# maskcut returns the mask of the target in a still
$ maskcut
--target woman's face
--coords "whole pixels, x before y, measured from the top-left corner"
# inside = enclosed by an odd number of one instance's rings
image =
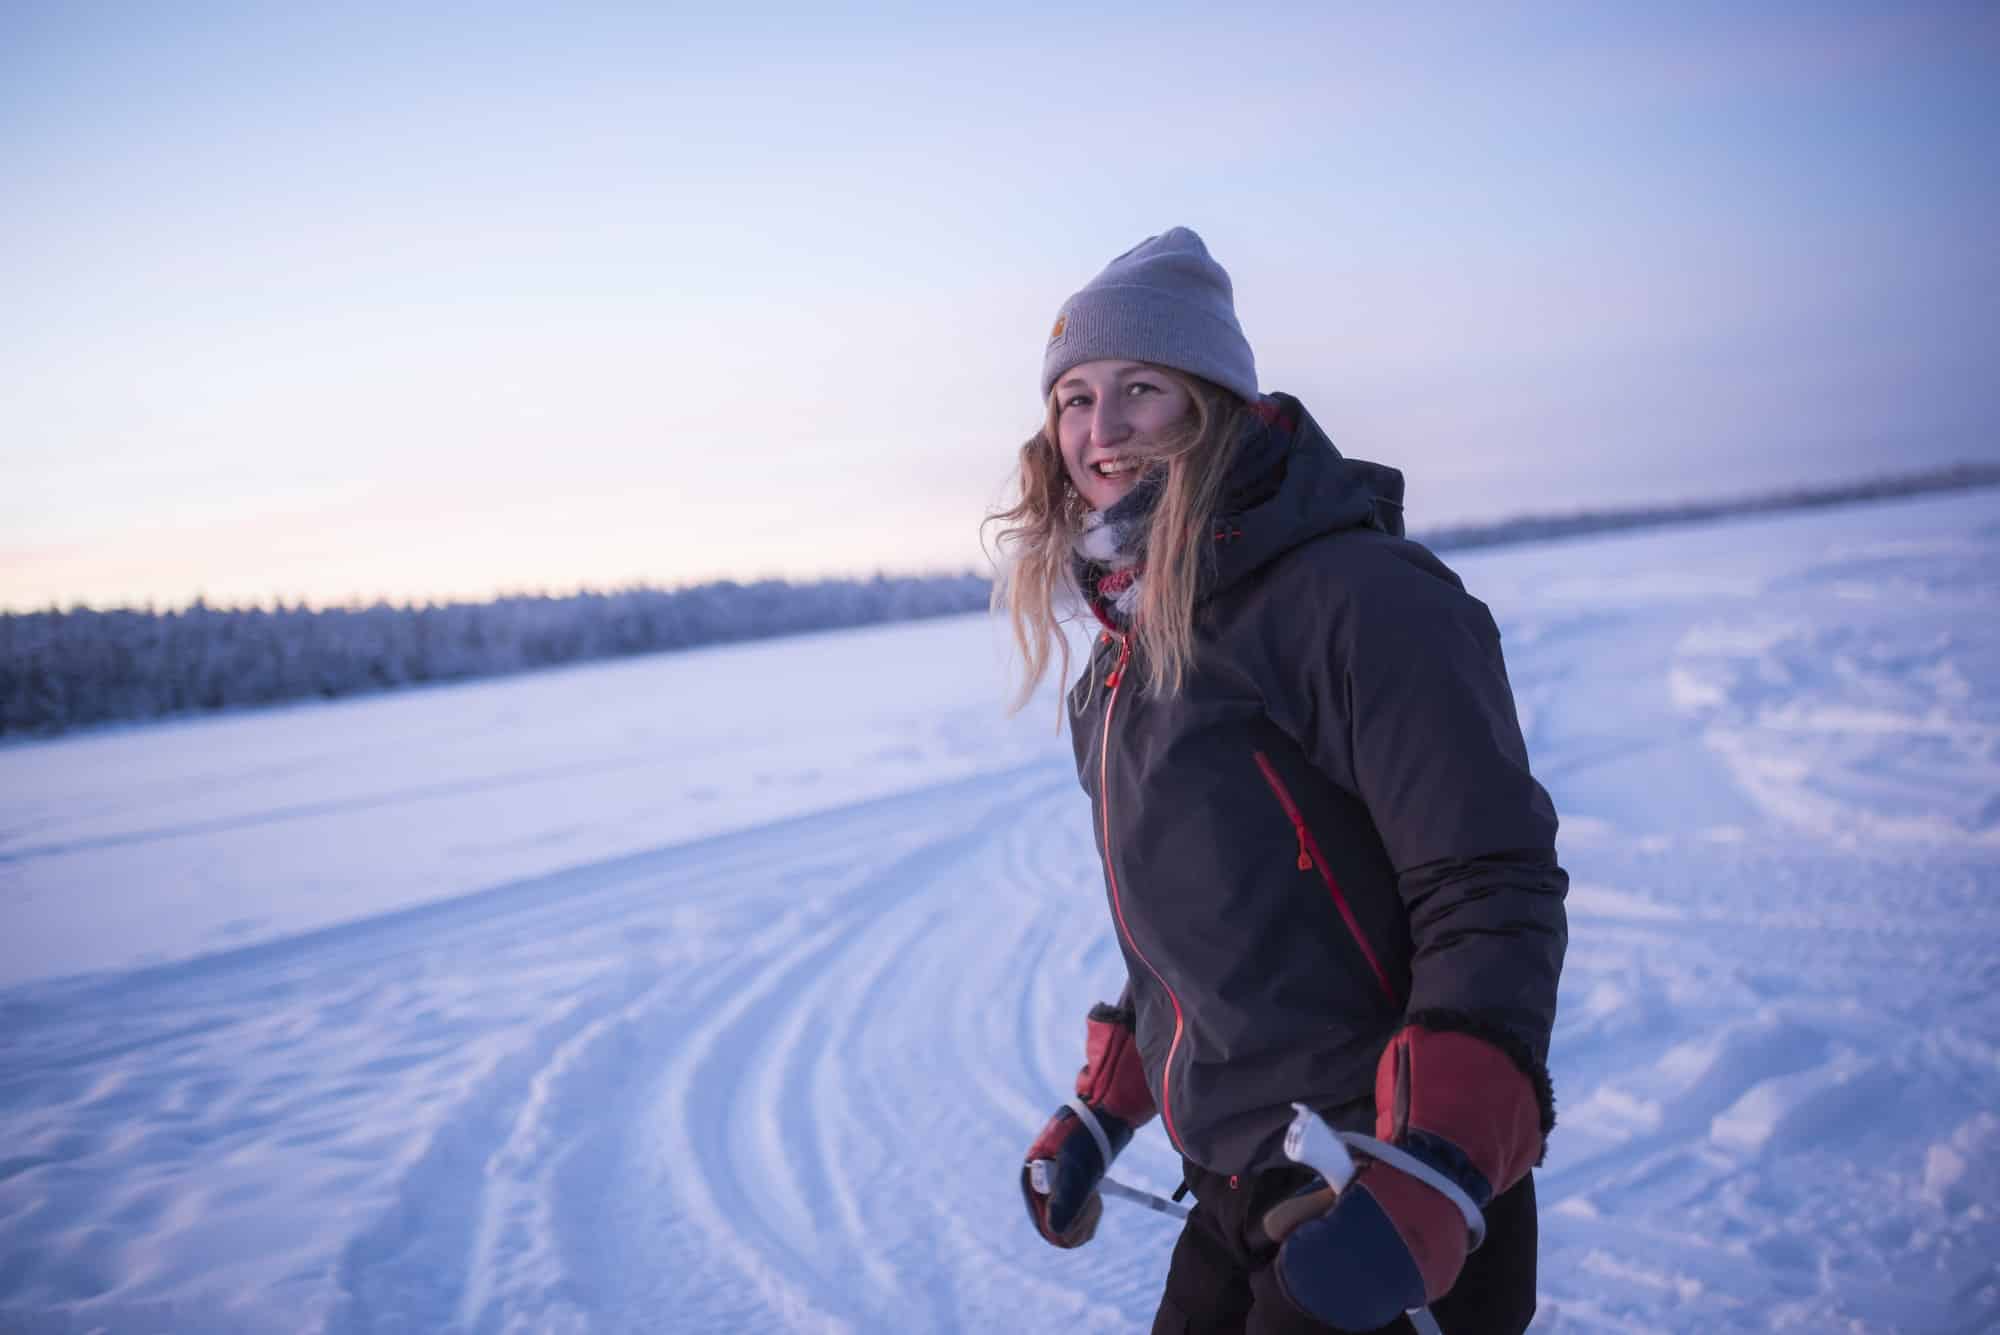
[[[1082,364],[1064,373],[1055,386],[1058,447],[1070,480],[1091,510],[1105,510],[1132,489],[1149,457],[1158,450],[1162,436],[1193,411],[1193,400],[1180,381],[1148,363],[1120,360],[1101,360]]]

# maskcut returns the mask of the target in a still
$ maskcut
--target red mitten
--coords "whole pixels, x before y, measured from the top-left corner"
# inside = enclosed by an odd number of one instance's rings
[[[1094,1006],[1087,1020],[1086,1062],[1076,1079],[1076,1097],[1055,1112],[1029,1149],[1020,1180],[1030,1219],[1043,1238],[1059,1248],[1079,1247],[1093,1236],[1102,1205],[1096,1186],[1138,1126],[1151,1119],[1156,1109],[1140,1063],[1131,1011],[1101,1004]]]
[[[1393,1321],[1401,1312],[1433,1302],[1451,1288],[1462,1268],[1474,1235],[1459,1200],[1427,1176],[1438,1175],[1477,1211],[1519,1181],[1540,1158],[1545,1138],[1543,1104],[1536,1085],[1511,1056],[1479,1036],[1412,1025],[1397,1033],[1377,1066],[1375,1135],[1414,1159],[1409,1172],[1380,1159],[1367,1165],[1327,1212],[1300,1225],[1286,1237],[1278,1262],[1279,1283],[1294,1304],[1321,1321],[1345,1330],[1370,1330]]]
[[[1158,1112],[1145,1076],[1136,1040],[1134,1011],[1101,1003],[1094,1005],[1087,1018],[1086,1060],[1077,1077],[1075,1093],[1091,1106],[1117,1117],[1135,1129],[1150,1121]]]

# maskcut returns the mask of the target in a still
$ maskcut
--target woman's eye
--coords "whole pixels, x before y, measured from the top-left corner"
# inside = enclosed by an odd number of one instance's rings
[[[1086,395],[1077,395],[1071,397],[1063,402],[1062,406],[1065,410],[1072,407],[1086,405],[1089,401]]]
[[[1161,392],[1159,387],[1146,382],[1132,382],[1127,386],[1128,393],[1136,397],[1139,391],[1154,392]]]

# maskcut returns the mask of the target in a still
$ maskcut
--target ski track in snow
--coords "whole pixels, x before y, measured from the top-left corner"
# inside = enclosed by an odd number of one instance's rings
[[[1033,1238],[1017,1197],[1018,1154],[1074,1077],[1087,1005],[1120,984],[1086,807],[1043,703],[1003,724],[977,619],[814,638],[823,671],[851,656],[866,722],[829,738],[689,729],[688,754],[739,746],[750,759],[671,781],[691,837],[643,839],[663,798],[622,786],[663,776],[648,750],[675,743],[656,711],[636,741],[621,729],[662,673],[765,683],[796,667],[801,641],[460,690],[0,751],[0,896],[53,965],[0,991],[0,1331],[1145,1330],[1177,1225],[1114,1200],[1091,1247],[1059,1254]],[[1500,617],[1529,746],[1563,813],[1572,936],[1553,1055],[1561,1121],[1540,1174],[1542,1331],[1979,1331],[2000,1326],[2000,504],[1988,493],[1473,554],[1453,563]],[[291,874],[266,841],[309,826],[339,867],[379,865],[398,896],[270,908],[257,894]],[[580,752],[559,749],[554,722],[512,750],[464,710],[530,715],[559,687],[589,712]],[[425,822],[373,823],[412,804],[436,823],[413,861],[441,870],[517,868],[477,889],[396,869]],[[1179,1167],[1155,1125],[1119,1161],[1120,1178],[1165,1193]],[[371,727],[428,731],[441,760],[384,766]],[[126,857],[171,848],[157,912]],[[897,711],[902,678],[951,674]],[[163,746],[201,766],[176,783]]]

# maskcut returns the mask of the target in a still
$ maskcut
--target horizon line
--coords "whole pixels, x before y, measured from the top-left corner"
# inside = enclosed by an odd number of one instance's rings
[[[531,589],[500,586],[482,595],[352,593],[337,599],[287,601],[283,592],[273,592],[261,601],[210,604],[200,589],[184,601],[168,604],[120,602],[103,607],[87,602],[0,605],[0,619],[80,613],[170,615],[201,609],[209,612],[308,611],[414,610],[489,605],[524,599],[551,601],[636,593],[670,594],[710,588],[778,583],[803,587],[888,580],[992,579],[971,567],[898,570],[882,566],[866,572],[833,571],[810,575],[763,572],[715,575],[671,582],[640,578],[614,585],[581,584]],[[1634,505],[1523,512],[1493,520],[1446,524],[1408,534],[1413,540],[1460,548],[1502,544],[1509,528],[1577,526],[1568,532],[1523,534],[1523,539],[1568,536],[1651,517],[1667,522],[1676,518],[1695,519],[1766,506],[1869,499],[1870,488],[1902,489],[1890,495],[2000,484],[2000,462],[1963,459],[1950,464],[1895,473],[1873,473],[1848,480]]]

